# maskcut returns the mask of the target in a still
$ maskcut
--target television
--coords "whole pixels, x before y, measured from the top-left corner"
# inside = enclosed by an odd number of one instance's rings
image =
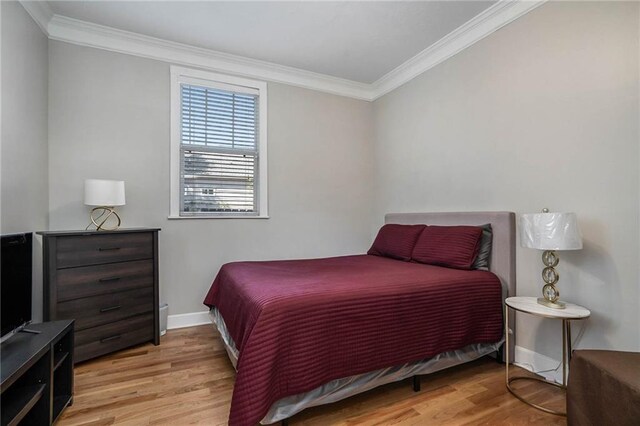
[[[32,301],[32,233],[27,233],[4,235],[0,236],[1,243],[0,252],[1,262],[0,301],[0,323],[1,333],[0,342],[4,341],[23,328],[32,321],[32,315],[31,307]]]

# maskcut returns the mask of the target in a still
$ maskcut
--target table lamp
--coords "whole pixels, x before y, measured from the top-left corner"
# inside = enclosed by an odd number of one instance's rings
[[[118,229],[121,223],[121,219],[113,207],[125,205],[125,186],[124,181],[94,179],[86,179],[84,187],[85,191],[84,204],[90,206],[97,206],[92,209],[90,214],[91,222],[86,229],[94,225],[98,231],[105,230],[114,230]],[[113,216],[114,222],[110,225],[106,222]]]
[[[543,298],[537,298],[538,303],[551,308],[560,309],[565,308],[565,304],[559,300],[560,294],[556,286],[559,280],[559,275],[555,268],[559,262],[559,257],[555,252],[561,250],[574,250],[583,249],[582,240],[575,213],[561,213],[557,212],[551,213],[544,208],[542,213],[528,214],[521,215],[521,222],[520,231],[521,243],[522,247],[544,250],[542,254],[542,260],[545,267],[542,272],[542,277],[545,283],[542,290]]]

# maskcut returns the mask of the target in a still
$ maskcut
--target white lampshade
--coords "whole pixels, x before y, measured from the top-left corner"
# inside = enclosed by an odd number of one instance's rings
[[[545,213],[525,214],[521,215],[520,231],[521,243],[523,247],[545,250],[577,250],[583,247],[581,234],[577,222],[577,217],[575,213],[563,213],[555,212],[553,213]]]
[[[85,182],[85,197],[84,204],[91,206],[109,206],[109,207],[125,205],[125,185],[124,181],[93,179],[87,179]]]

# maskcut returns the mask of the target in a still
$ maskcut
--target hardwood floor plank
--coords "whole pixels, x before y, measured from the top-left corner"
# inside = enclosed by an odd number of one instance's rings
[[[65,410],[58,423],[62,426],[153,425],[226,425],[235,377],[235,372],[214,329],[209,325],[168,331],[161,339],[160,347],[148,344],[115,353],[80,364],[75,369],[75,391],[74,404]],[[565,418],[541,412],[519,401],[506,390],[504,383],[504,366],[487,358],[422,377],[422,391],[414,393],[409,380],[386,385],[336,403],[307,409],[289,420],[289,424],[314,426],[449,425],[566,425]],[[537,402],[561,409],[565,403],[563,391],[534,382],[521,381],[515,385],[521,393]],[[514,366],[514,373],[525,375],[531,374]]]

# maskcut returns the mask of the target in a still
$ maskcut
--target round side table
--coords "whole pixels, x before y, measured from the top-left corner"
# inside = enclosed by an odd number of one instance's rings
[[[505,329],[506,343],[505,347],[509,349],[509,307],[515,311],[552,319],[562,319],[563,344],[562,357],[562,385],[539,377],[529,377],[523,376],[509,377],[509,350],[506,351],[506,369],[505,373],[506,377],[506,386],[510,393],[525,403],[533,407],[548,413],[564,416],[566,416],[566,412],[556,411],[531,402],[519,394],[511,387],[511,383],[518,380],[531,380],[540,382],[557,387],[562,389],[566,389],[567,372],[567,365],[571,358],[572,349],[571,334],[571,321],[576,320],[582,320],[590,317],[590,311],[583,307],[575,304],[567,303],[565,309],[555,309],[547,307],[537,303],[537,297],[510,297],[505,300],[506,305],[505,310]]]

